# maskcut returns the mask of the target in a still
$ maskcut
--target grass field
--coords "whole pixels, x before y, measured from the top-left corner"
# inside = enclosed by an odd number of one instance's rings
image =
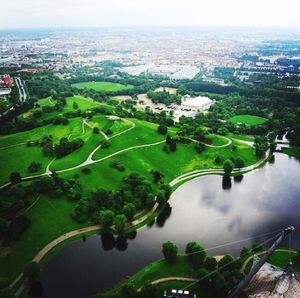
[[[238,115],[230,118],[229,121],[230,121],[235,124],[245,124],[250,126],[259,125],[264,123],[268,120],[266,118],[258,117],[259,116],[245,115]]]
[[[41,197],[36,205],[25,214],[32,220],[32,226],[23,233],[20,240],[16,242],[13,242],[9,249],[9,252],[6,256],[0,255],[0,276],[3,277],[14,278],[19,272],[23,271],[24,267],[35,254],[48,243],[59,236],[69,231],[77,229],[84,225],[78,223],[71,219],[70,215],[73,208],[74,208],[74,204],[63,198],[58,199],[54,199],[43,197]]]
[[[228,139],[222,136],[213,134],[209,134],[208,136],[207,134],[207,138],[211,139],[212,141],[212,145],[217,146],[222,146],[228,143],[229,141]]]
[[[228,133],[230,134],[226,135],[227,137],[239,140],[251,142],[254,142],[254,138],[253,136],[245,135],[238,134]]]
[[[80,111],[85,111],[93,108],[101,106],[101,103],[94,101],[84,97],[78,96],[72,96],[74,97],[70,97],[66,98],[66,105],[64,108],[64,112],[73,111],[74,111],[73,104],[75,101],[78,105],[78,109],[82,110]]]
[[[77,173],[83,189],[83,195],[98,187],[102,187],[111,190],[117,190],[121,184],[123,177],[132,172],[137,172],[152,180],[151,170],[157,170],[164,174],[164,182],[168,182],[180,175],[196,169],[219,168],[223,165],[216,165],[214,161],[218,154],[223,161],[231,157],[241,156],[247,165],[255,163],[257,159],[252,148],[244,144],[234,141],[230,146],[219,148],[208,147],[200,154],[195,153],[195,143],[187,144],[178,144],[176,152],[167,153],[163,150],[164,144],[157,145],[145,148],[139,148],[119,154],[103,161],[86,166],[91,169],[91,174],[83,174],[81,168],[60,174],[64,178],[73,178]],[[75,166],[84,161],[90,153],[104,138],[102,134],[94,134],[92,128],[86,125],[83,132],[83,118],[72,118],[68,125],[49,125],[25,132],[0,137],[0,147],[3,158],[1,158],[1,184],[5,183],[10,172],[18,170],[24,176],[28,176],[27,167],[33,160],[41,162],[43,166],[42,173],[52,158],[43,156],[41,147],[34,146],[18,145],[29,140],[37,140],[46,135],[52,135],[55,142],[64,137],[74,138],[79,137],[84,139],[85,143],[83,147],[69,155],[54,161],[50,169],[57,170]],[[75,204],[63,199],[51,199],[42,197],[38,202],[28,213],[33,223],[22,236],[21,240],[12,244],[8,255],[0,257],[0,275],[12,278],[16,276],[30,260],[38,250],[55,238],[66,232],[84,226],[73,221],[70,216]],[[163,140],[165,136],[160,135],[157,131],[157,124],[147,122],[135,119],[110,120],[102,115],[96,115],[90,120],[90,124],[104,131],[110,129],[113,135],[126,130],[132,126],[131,121],[135,124],[134,128],[121,135],[111,139],[111,146],[105,149],[100,148],[92,159],[98,159],[123,149],[134,146],[148,144]],[[211,135],[214,145],[222,145],[229,142],[225,139],[216,135]],[[76,97],[83,109],[88,108],[96,103]],[[125,167],[125,171],[121,172],[109,166],[114,160]],[[72,107],[74,98],[68,99],[68,105]],[[235,152],[232,148],[233,144],[238,148]],[[169,132],[175,134],[176,128]]]
[[[116,83],[106,82],[81,82],[83,83],[78,83],[71,85],[76,88],[82,89],[86,88],[87,89],[92,89],[96,91],[110,92],[114,92],[130,90],[134,88],[133,87],[132,85],[124,85]]]
[[[298,159],[300,159],[300,148],[285,148],[284,147],[283,152],[286,154],[290,156],[294,157]]]
[[[38,174],[45,172],[47,166],[53,157],[43,155],[42,147],[33,145],[29,147],[25,144],[28,140],[33,142],[41,139],[42,137],[51,135],[55,143],[59,141],[62,137],[71,137],[71,139],[82,135],[82,119],[76,118],[70,120],[69,125],[48,125],[28,131],[0,137],[0,149],[1,155],[0,166],[1,170],[0,183],[3,184],[7,182],[10,173],[14,171],[19,171],[22,177]],[[27,169],[33,160],[42,163],[42,169],[38,172],[32,173],[28,173]]]

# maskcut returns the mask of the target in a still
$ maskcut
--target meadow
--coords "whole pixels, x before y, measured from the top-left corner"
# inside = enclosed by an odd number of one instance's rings
[[[256,116],[248,115],[238,115],[230,118],[229,121],[235,124],[243,124],[251,126],[258,125],[265,123],[268,120],[265,118]]]
[[[117,92],[121,91],[132,90],[134,86],[130,85],[124,85],[116,83],[106,82],[80,82],[82,83],[78,83],[72,84],[73,87],[81,89],[92,89],[96,91],[109,92]]]

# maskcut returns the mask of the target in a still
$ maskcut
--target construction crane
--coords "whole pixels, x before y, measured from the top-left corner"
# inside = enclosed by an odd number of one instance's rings
[[[241,281],[229,296],[229,298],[235,298],[242,297],[239,295],[241,295],[243,291],[247,286],[250,282],[254,276],[260,269],[274,252],[282,241],[284,240],[286,236],[290,235],[294,230],[293,226],[289,227],[288,227],[282,231],[277,239],[268,250],[264,256],[257,263],[252,269],[248,275]]]

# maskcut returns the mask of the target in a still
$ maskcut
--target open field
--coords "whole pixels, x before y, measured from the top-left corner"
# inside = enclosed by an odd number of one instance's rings
[[[238,115],[230,118],[229,121],[230,121],[235,124],[245,124],[250,126],[259,125],[264,123],[268,120],[266,118],[258,117],[259,116],[245,115]]]
[[[94,107],[98,107],[102,105],[101,103],[94,101],[84,97],[78,96],[72,96],[74,97],[70,97],[66,98],[66,105],[64,108],[64,112],[73,111],[74,111],[73,104],[75,101],[77,104],[79,109],[82,111],[88,110],[94,108]]]
[[[111,92],[115,92],[129,90],[133,89],[133,86],[131,85],[124,85],[116,83],[106,82],[84,82],[80,83],[76,83],[72,85],[73,87],[81,89],[87,88],[88,89],[92,89],[96,91]]]
[[[254,137],[252,136],[247,135],[243,135],[230,133],[227,135],[226,135],[227,137],[239,140],[250,142],[254,142]]]
[[[29,261],[38,251],[52,240],[68,231],[76,229],[85,225],[79,224],[73,220],[70,215],[73,208],[74,208],[74,204],[63,198],[56,199],[48,198],[42,196],[34,207],[25,214],[32,220],[32,225],[22,235],[20,240],[12,243],[6,256],[0,255],[0,276],[3,277],[13,278],[24,269],[24,267]]]
[[[84,195],[98,187],[106,188],[108,190],[117,190],[122,183],[124,177],[133,172],[137,172],[152,181],[151,170],[157,170],[164,175],[163,181],[167,183],[182,174],[198,169],[221,168],[222,164],[218,165],[214,162],[216,155],[220,156],[223,162],[228,158],[240,156],[244,161],[246,166],[253,164],[257,161],[253,148],[245,144],[234,141],[226,147],[208,147],[199,155],[195,150],[195,143],[185,144],[177,144],[177,151],[168,154],[163,150],[165,137],[157,132],[157,124],[135,119],[116,119],[112,120],[102,115],[96,115],[89,121],[79,118],[69,119],[69,125],[49,125],[24,132],[6,136],[0,137],[0,146],[5,157],[1,165],[4,170],[1,184],[5,183],[10,172],[15,171],[21,172],[22,176],[28,176],[27,167],[33,160],[41,162],[43,166],[42,173],[52,158],[43,156],[41,147],[37,146],[28,147],[20,142],[25,144],[28,140],[35,141],[46,135],[52,135],[55,142],[64,137],[71,139],[79,137],[85,141],[83,147],[62,158],[54,160],[49,169],[54,170],[67,169],[83,163],[91,153],[106,137],[110,138],[110,146],[106,148],[99,148],[92,157],[93,163],[84,166],[91,170],[91,174],[83,174],[81,167],[58,174],[65,178],[72,178],[77,174]],[[90,224],[91,223],[79,224],[74,222],[70,215],[75,205],[63,198],[59,199],[53,199],[42,197],[27,214],[33,223],[25,232],[19,241],[12,244],[8,255],[0,257],[0,275],[11,279],[21,272],[25,265],[34,256],[37,251],[57,237],[67,232]],[[210,135],[214,146],[221,146],[228,143],[228,139],[215,135]],[[89,108],[96,103],[75,97],[82,109]],[[109,166],[113,161],[125,166],[125,171],[121,172]],[[93,133],[93,127],[97,127],[106,134],[108,128],[112,134],[107,135],[101,133],[97,134]],[[72,107],[74,98],[70,98],[67,105]],[[176,129],[168,130],[172,136],[176,133]],[[147,147],[138,148],[142,145],[151,145]],[[237,150],[232,149],[234,144]],[[98,162],[93,162],[103,158]]]

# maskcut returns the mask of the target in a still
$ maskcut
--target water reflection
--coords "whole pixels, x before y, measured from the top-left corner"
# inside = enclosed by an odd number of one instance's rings
[[[241,183],[244,177],[243,175],[237,175],[239,176],[234,176],[234,178],[233,178],[235,183]]]
[[[159,227],[163,227],[165,224],[168,218],[171,216],[172,208],[168,202],[165,207],[162,211],[158,216],[156,220],[156,225]]]
[[[232,186],[231,177],[223,176],[222,183],[222,188],[223,190],[227,190],[231,189]]]
[[[109,289],[126,276],[132,275],[150,262],[161,258],[161,244],[168,240],[175,242],[183,252],[187,241],[197,241],[207,248],[225,243],[233,242],[271,232],[292,225],[296,227],[293,238],[293,249],[300,249],[300,165],[298,161],[276,152],[276,162],[268,164],[264,167],[240,177],[235,177],[229,181],[220,176],[210,176],[200,177],[186,183],[177,189],[170,199],[169,204],[158,218],[134,235],[119,237],[107,234],[101,235],[101,246],[98,236],[87,238],[86,242],[78,241],[67,246],[47,263],[41,275],[44,289],[44,297],[70,297],[79,298],[89,297],[98,291],[104,291]],[[249,247],[255,242],[260,243],[271,236],[262,236],[209,251],[213,255],[229,253],[239,255],[242,246]]]

